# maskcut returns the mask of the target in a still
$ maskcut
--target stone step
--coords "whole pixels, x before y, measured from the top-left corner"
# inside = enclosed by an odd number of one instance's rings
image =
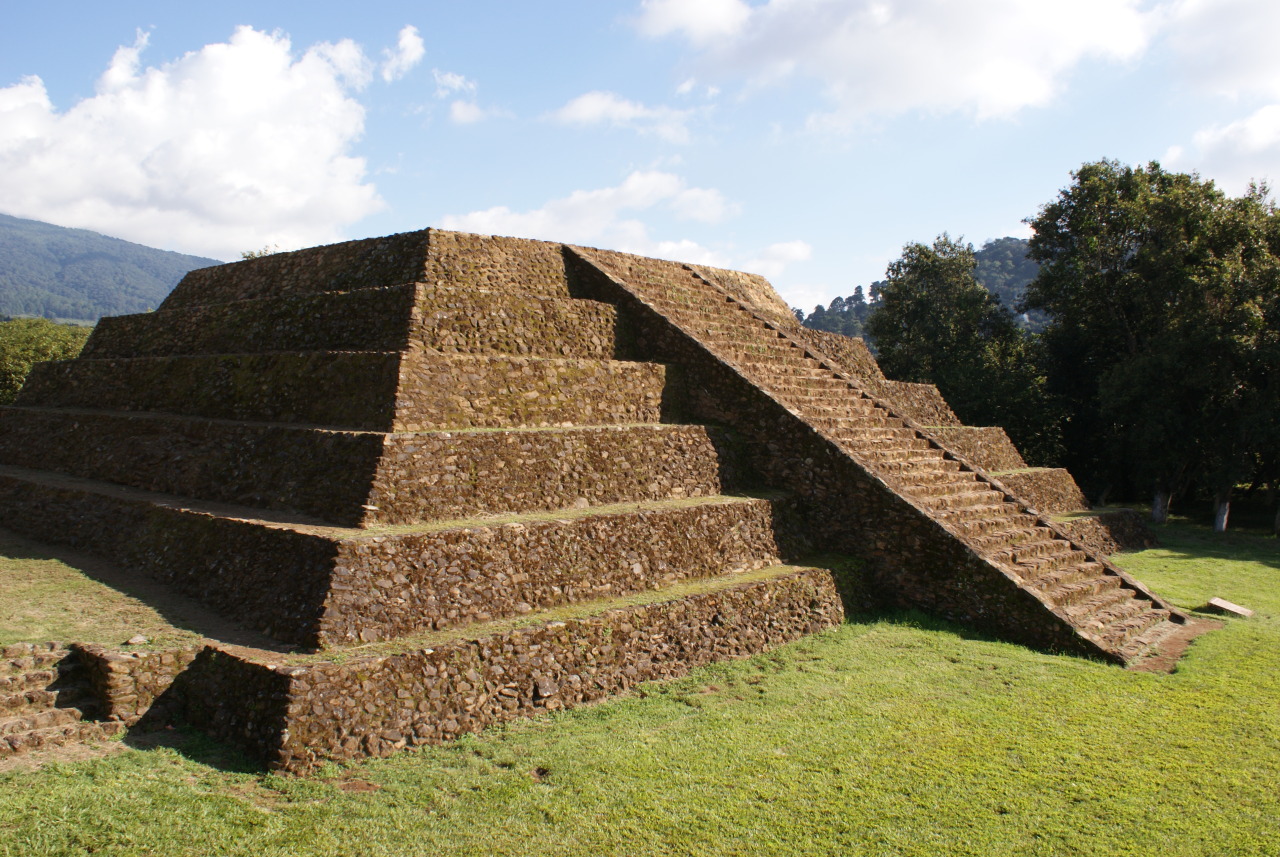
[[[800,551],[805,545],[795,513],[785,500],[718,496],[652,501],[366,529],[331,527],[282,517],[262,518],[261,510],[202,502],[50,474],[0,467],[0,517],[30,536],[90,550],[122,567],[170,584],[206,605],[280,641],[311,647],[326,647],[462,625],[561,604],[639,591],[768,563]],[[48,687],[59,675],[49,670],[41,680],[6,687],[0,678],[0,691],[15,693]]]
[[[0,738],[35,730],[59,726],[80,721],[81,711],[68,708],[49,708],[42,710],[10,715],[6,717],[0,717]]]
[[[1059,583],[1045,590],[1045,594],[1058,606],[1069,606],[1083,603],[1112,590],[1119,589],[1124,581],[1113,574],[1089,579]]]
[[[114,721],[78,721],[4,736],[0,741],[0,758],[54,747],[80,743],[90,743],[105,740],[125,732],[125,724]]]
[[[1121,616],[1115,619],[1103,629],[1099,635],[1110,647],[1122,653],[1128,661],[1133,659],[1129,645],[1134,639],[1139,639],[1170,619],[1172,614],[1169,610],[1149,607],[1137,614]]]
[[[45,363],[35,366],[17,400],[18,406],[134,412],[159,412],[218,419],[322,425],[337,428],[379,431],[390,430],[394,421],[401,360],[399,352],[311,352],[82,359]]]
[[[553,243],[429,229],[386,237],[351,241],[196,270],[188,273],[161,305],[161,310],[243,300],[325,293],[418,282],[464,289],[481,289],[570,298],[561,246]]]
[[[0,647],[0,677],[20,675],[35,670],[55,669],[69,655],[69,651],[59,643],[19,643]]]
[[[324,655],[285,657],[231,649],[188,672],[191,697],[200,701],[184,713],[188,721],[240,746],[273,767],[302,774],[322,761],[389,755],[407,747],[447,740],[521,717],[584,704],[619,693],[642,682],[676,677],[706,663],[758,653],[841,622],[843,611],[832,573],[826,569],[783,566],[723,576],[651,593],[644,597],[597,602],[502,622],[345,651],[339,659]],[[246,729],[246,718],[275,726]]]
[[[1154,610],[1134,619],[1126,620],[1116,629],[1119,635],[1125,639],[1117,648],[1127,662],[1134,662],[1153,652],[1158,651],[1168,638],[1182,630],[1186,626],[1168,619],[1167,611]],[[1156,616],[1160,616],[1159,621],[1151,621]],[[1134,626],[1141,628],[1135,634]]]
[[[1135,597],[1132,590],[1117,588],[1100,593],[1077,604],[1071,605],[1064,610],[1078,626],[1096,632],[1109,626],[1126,620],[1151,609],[1151,602]]]
[[[266,509],[290,510],[338,524],[358,524],[366,517],[370,481],[383,454],[386,435],[282,424],[237,422],[161,414],[8,407],[0,409],[0,464],[43,470],[176,495]]]
[[[12,693],[0,693],[0,717],[11,716],[58,707],[67,707],[86,710],[91,708],[97,703],[87,685],[52,689],[33,689]]]
[[[416,298],[421,287],[410,282],[400,285],[293,295],[272,294],[254,299],[161,309],[156,312],[101,318],[80,355],[88,359],[152,357],[204,354],[233,354],[304,351],[399,351],[409,346],[409,332],[414,323]]]
[[[409,433],[389,435],[368,496],[364,524],[406,524],[479,515],[498,514],[724,494],[743,482],[744,470],[724,431],[701,426],[663,425]]]
[[[366,431],[416,431],[437,428],[509,427],[551,425],[597,425],[662,421],[666,382],[665,367],[655,364],[602,360],[480,355],[438,355],[419,351],[404,355],[394,352],[314,352],[78,360],[37,364],[21,393],[17,404],[24,406],[155,412],[234,420],[293,423]]]
[[[411,341],[425,348],[447,354],[495,354],[596,359],[613,359],[625,351],[617,330],[617,311],[612,305],[584,299],[538,296],[499,291],[422,286],[417,297],[417,318],[411,332]]]

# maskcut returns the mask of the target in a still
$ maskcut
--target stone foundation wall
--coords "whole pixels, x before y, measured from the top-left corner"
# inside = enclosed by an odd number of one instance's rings
[[[322,761],[388,755],[405,747],[446,740],[513,719],[602,699],[646,681],[676,677],[710,662],[754,654],[837,624],[844,615],[835,584],[827,570],[805,570],[666,602],[614,609],[594,616],[501,633],[474,640],[456,640],[398,654],[303,666],[271,665],[220,651],[194,663],[181,686],[188,719],[216,736],[236,743],[277,768],[301,774]]]
[[[778,501],[736,499],[688,506],[617,512],[564,519],[529,521],[341,541],[320,632],[322,645],[351,645],[514,616],[571,603],[611,598],[723,573],[774,564],[784,556],[795,556],[804,548],[801,526],[790,504]]]
[[[424,281],[430,229],[384,237],[345,242],[200,269],[188,273],[161,305],[161,310],[233,301],[380,287]]]
[[[71,412],[3,407],[0,411],[0,463],[46,470],[165,493],[267,509],[293,510],[340,525],[356,525],[363,519],[370,484],[383,447],[385,435],[263,424],[212,421],[177,416],[83,411]]]
[[[421,282],[469,290],[510,291],[524,294],[567,298],[571,296],[566,286],[561,245],[550,242],[436,230],[430,231],[430,253]]]
[[[219,419],[298,423],[361,430],[390,430],[393,426],[397,386],[401,372],[400,354],[393,352],[310,352],[294,353],[240,354],[118,359],[80,359],[36,364],[17,400],[18,405],[130,411],[154,411]]]
[[[99,321],[81,353],[82,358],[158,357],[191,354],[229,354],[312,350],[349,351],[399,351],[406,347],[417,287],[411,284],[349,291],[278,296],[202,306],[189,306],[148,313],[104,318]]]
[[[170,650],[122,652],[111,651],[100,645],[76,645],[76,649],[86,669],[90,681],[101,708],[101,718],[120,722],[131,726],[137,723],[164,694],[204,647],[203,645]]]
[[[433,429],[655,423],[677,416],[676,389],[669,392],[665,368],[659,364],[598,360],[503,356],[441,356],[415,352],[402,361],[398,386],[392,385],[396,414],[393,430],[414,432]]]
[[[953,426],[929,426],[928,430],[942,443],[962,456],[973,465],[988,471],[1006,471],[1024,469],[1027,465],[1002,428],[996,427]]]
[[[434,432],[389,436],[369,497],[365,520],[368,525],[407,524],[430,520],[683,497],[717,495],[740,483],[731,446],[724,432],[702,426],[639,425],[562,429],[502,431]]]
[[[531,356],[610,359],[623,356],[619,346],[614,307],[596,301],[542,297],[505,292],[493,293],[464,289],[422,286],[418,300],[418,321],[412,335],[414,341],[427,348],[449,354],[506,354]]]
[[[1090,505],[1069,472],[1062,468],[1030,468],[1021,470],[993,473],[1004,485],[1030,507],[1044,514],[1056,514],[1086,509]]]

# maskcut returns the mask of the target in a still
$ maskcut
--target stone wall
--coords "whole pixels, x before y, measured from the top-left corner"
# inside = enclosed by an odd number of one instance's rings
[[[412,334],[414,343],[447,354],[504,354],[534,356],[608,359],[625,356],[619,345],[616,328],[616,311],[609,305],[595,301],[534,296],[505,292],[486,292],[455,288],[422,286],[418,297],[418,319]]]
[[[1062,468],[1028,468],[1019,470],[991,473],[1030,507],[1044,514],[1055,514],[1087,509],[1089,505],[1087,500],[1068,471]]]
[[[837,624],[843,615],[838,593],[829,571],[810,569],[739,584],[675,600],[613,609],[597,615],[503,632],[473,640],[457,639],[377,657],[356,657],[341,662],[267,663],[264,658],[225,652],[206,652],[189,669],[179,687],[189,721],[219,737],[233,742],[278,768],[301,774],[322,761],[388,755],[407,746],[436,742],[542,711],[572,707],[614,695],[644,681],[676,677],[706,663],[754,654]]]
[[[405,348],[418,287],[410,284],[341,292],[286,295],[207,305],[186,306],[149,313],[101,318],[79,356],[87,358],[148,357],[199,354],[226,354],[312,350],[348,350],[397,351]]]
[[[89,550],[119,565],[169,584],[244,625],[285,642],[309,647],[319,645],[318,630],[337,550],[333,542],[320,536],[185,508],[190,504],[125,489],[96,490],[79,480],[36,480],[36,475],[0,470],[0,503],[6,510],[6,525],[31,537]]]
[[[530,295],[570,298],[565,284],[563,256],[558,243],[436,230],[430,230],[430,251],[422,281],[431,284],[447,286],[468,290],[507,291]]]
[[[384,237],[345,242],[200,269],[188,273],[161,305],[161,310],[233,301],[380,287],[424,281],[430,229]]]
[[[798,324],[789,332],[814,349],[837,363],[833,368],[863,383],[872,382],[882,382],[886,380],[874,358],[863,340],[825,331],[811,329]]]
[[[942,443],[962,456],[973,465],[988,471],[1007,471],[1025,469],[1027,465],[1002,428],[996,427],[953,426],[930,426],[929,431]]]
[[[896,412],[922,426],[935,427],[958,427],[962,425],[935,385],[885,380],[873,381],[865,385],[868,392],[882,399]],[[956,448],[958,452],[964,453],[963,449]]]
[[[109,650],[99,645],[76,645],[76,649],[85,667],[100,708],[101,718],[134,725],[146,715],[203,648],[203,645],[167,650],[120,652]]]
[[[235,354],[116,359],[80,359],[36,364],[16,402],[23,406],[164,412],[217,419],[299,423],[362,430],[386,431],[393,427],[398,384],[402,373],[398,352],[305,352],[297,353]]]
[[[609,598],[665,587],[681,581],[774,564],[783,556],[797,556],[806,546],[794,508],[787,502],[737,498],[708,501],[694,505],[667,505],[558,517],[363,538],[349,538],[339,542],[331,589],[320,625],[321,645],[350,645],[520,615],[565,604]]]
[[[728,486],[738,484],[732,446],[723,432],[702,426],[640,425],[502,431],[433,432],[389,435],[366,507],[364,522],[369,525],[408,524],[429,520],[683,497],[723,494]]]
[[[264,509],[292,510],[340,525],[356,525],[364,518],[369,488],[384,446],[385,435],[258,423],[237,423],[166,415],[24,409],[6,408],[0,421],[0,463],[47,470],[149,490]]]
[[[789,306],[773,288],[766,278],[759,275],[701,265],[690,265],[691,269],[707,280],[715,284],[739,300],[754,307],[762,313],[786,323],[796,324],[795,319]]]
[[[658,364],[589,359],[501,356],[441,356],[418,352],[407,355],[401,365],[399,379],[387,401],[394,401],[396,416],[392,430],[413,432],[445,428],[499,428],[508,427],[656,423],[676,416],[677,389],[669,389],[665,367]]]
[[[1125,550],[1141,550],[1158,546],[1159,542],[1154,533],[1149,529],[1140,513],[1128,509],[1100,510],[1094,513],[1060,518],[1057,524],[1074,539],[1101,554],[1109,554]]]

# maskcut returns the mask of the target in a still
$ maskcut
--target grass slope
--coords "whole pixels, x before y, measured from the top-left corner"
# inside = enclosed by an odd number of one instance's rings
[[[263,774],[200,736],[183,736],[173,747],[124,752],[107,758],[0,776],[0,854],[333,855],[485,854],[1280,855],[1280,550],[1276,539],[1236,535],[1221,539],[1181,524],[1160,533],[1166,547],[1119,557],[1125,568],[1187,608],[1218,594],[1259,611],[1195,642],[1173,676],[1156,676],[980,639],[954,627],[910,615],[855,622],[748,661],[721,664],[625,698],[390,759],[328,769],[320,778],[297,780]]]

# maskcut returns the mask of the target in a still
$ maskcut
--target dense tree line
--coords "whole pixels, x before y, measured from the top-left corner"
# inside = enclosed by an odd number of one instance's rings
[[[12,403],[33,365],[41,361],[70,359],[78,355],[92,330],[88,327],[55,323],[45,319],[24,318],[0,321],[0,405]]]
[[[882,367],[891,378],[936,383],[965,422],[1002,424],[1036,464],[1057,461],[1069,467],[1096,498],[1150,496],[1156,520],[1163,519],[1171,499],[1196,491],[1215,499],[1217,527],[1225,529],[1232,492],[1240,485],[1269,486],[1273,499],[1280,486],[1280,215],[1262,187],[1233,199],[1199,176],[1165,172],[1156,162],[1139,168],[1106,161],[1083,165],[1067,188],[1030,220],[1029,258],[1040,266],[1016,310],[1042,313],[1042,333],[1026,329],[977,282],[978,261],[972,247],[942,236],[931,246],[909,243],[893,265],[863,326],[875,338]]]

